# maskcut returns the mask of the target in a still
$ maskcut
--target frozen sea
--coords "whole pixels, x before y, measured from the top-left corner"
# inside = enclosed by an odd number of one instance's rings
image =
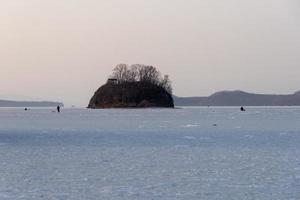
[[[63,109],[61,113],[56,113],[49,109],[34,109],[27,111],[15,108],[0,108],[0,200],[163,200],[267,200],[300,200],[300,107],[249,107],[246,112],[241,112],[235,107],[216,108],[194,107],[178,109],[113,109],[109,110]]]

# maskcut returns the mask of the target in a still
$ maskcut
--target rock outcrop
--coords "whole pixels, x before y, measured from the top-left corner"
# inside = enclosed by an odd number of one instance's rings
[[[108,82],[97,90],[94,95],[91,99],[89,103],[88,108],[94,108],[92,109],[103,108],[137,108],[158,107],[173,108],[174,104],[172,95],[166,91],[163,87],[150,83],[138,82],[134,82],[118,83]]]

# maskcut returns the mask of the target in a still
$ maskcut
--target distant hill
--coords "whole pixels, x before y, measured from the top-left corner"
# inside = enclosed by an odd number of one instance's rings
[[[0,107],[54,107],[58,106],[58,105],[63,107],[64,105],[63,103],[59,102],[41,101],[16,101],[4,100],[0,100]]]
[[[287,95],[280,95],[258,94],[249,93],[242,91],[222,91],[213,94],[207,97],[180,97],[174,96],[174,102],[176,106],[234,106],[300,106],[300,91],[293,94]]]

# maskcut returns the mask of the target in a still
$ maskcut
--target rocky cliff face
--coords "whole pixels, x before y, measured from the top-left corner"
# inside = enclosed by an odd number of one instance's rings
[[[136,108],[159,107],[167,107],[171,108],[175,106],[173,100],[172,95],[167,92],[164,88],[150,83],[133,82],[131,83],[124,83],[120,84],[112,83],[107,83],[99,88],[91,99],[89,103],[88,108],[94,108],[92,109],[101,108]]]

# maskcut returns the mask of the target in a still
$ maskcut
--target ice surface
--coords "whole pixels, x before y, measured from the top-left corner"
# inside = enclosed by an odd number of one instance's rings
[[[194,200],[202,199],[243,200],[258,199],[269,200],[278,199],[283,200],[300,199],[300,107],[247,108],[247,112],[240,112],[238,108],[196,108],[177,109],[117,109],[105,110],[65,109],[60,113],[56,113],[49,109],[34,109],[27,111],[21,109],[5,108],[0,109],[0,200],[14,200],[19,199],[30,200],[43,199],[60,200],[112,199],[171,200],[175,199]]]

